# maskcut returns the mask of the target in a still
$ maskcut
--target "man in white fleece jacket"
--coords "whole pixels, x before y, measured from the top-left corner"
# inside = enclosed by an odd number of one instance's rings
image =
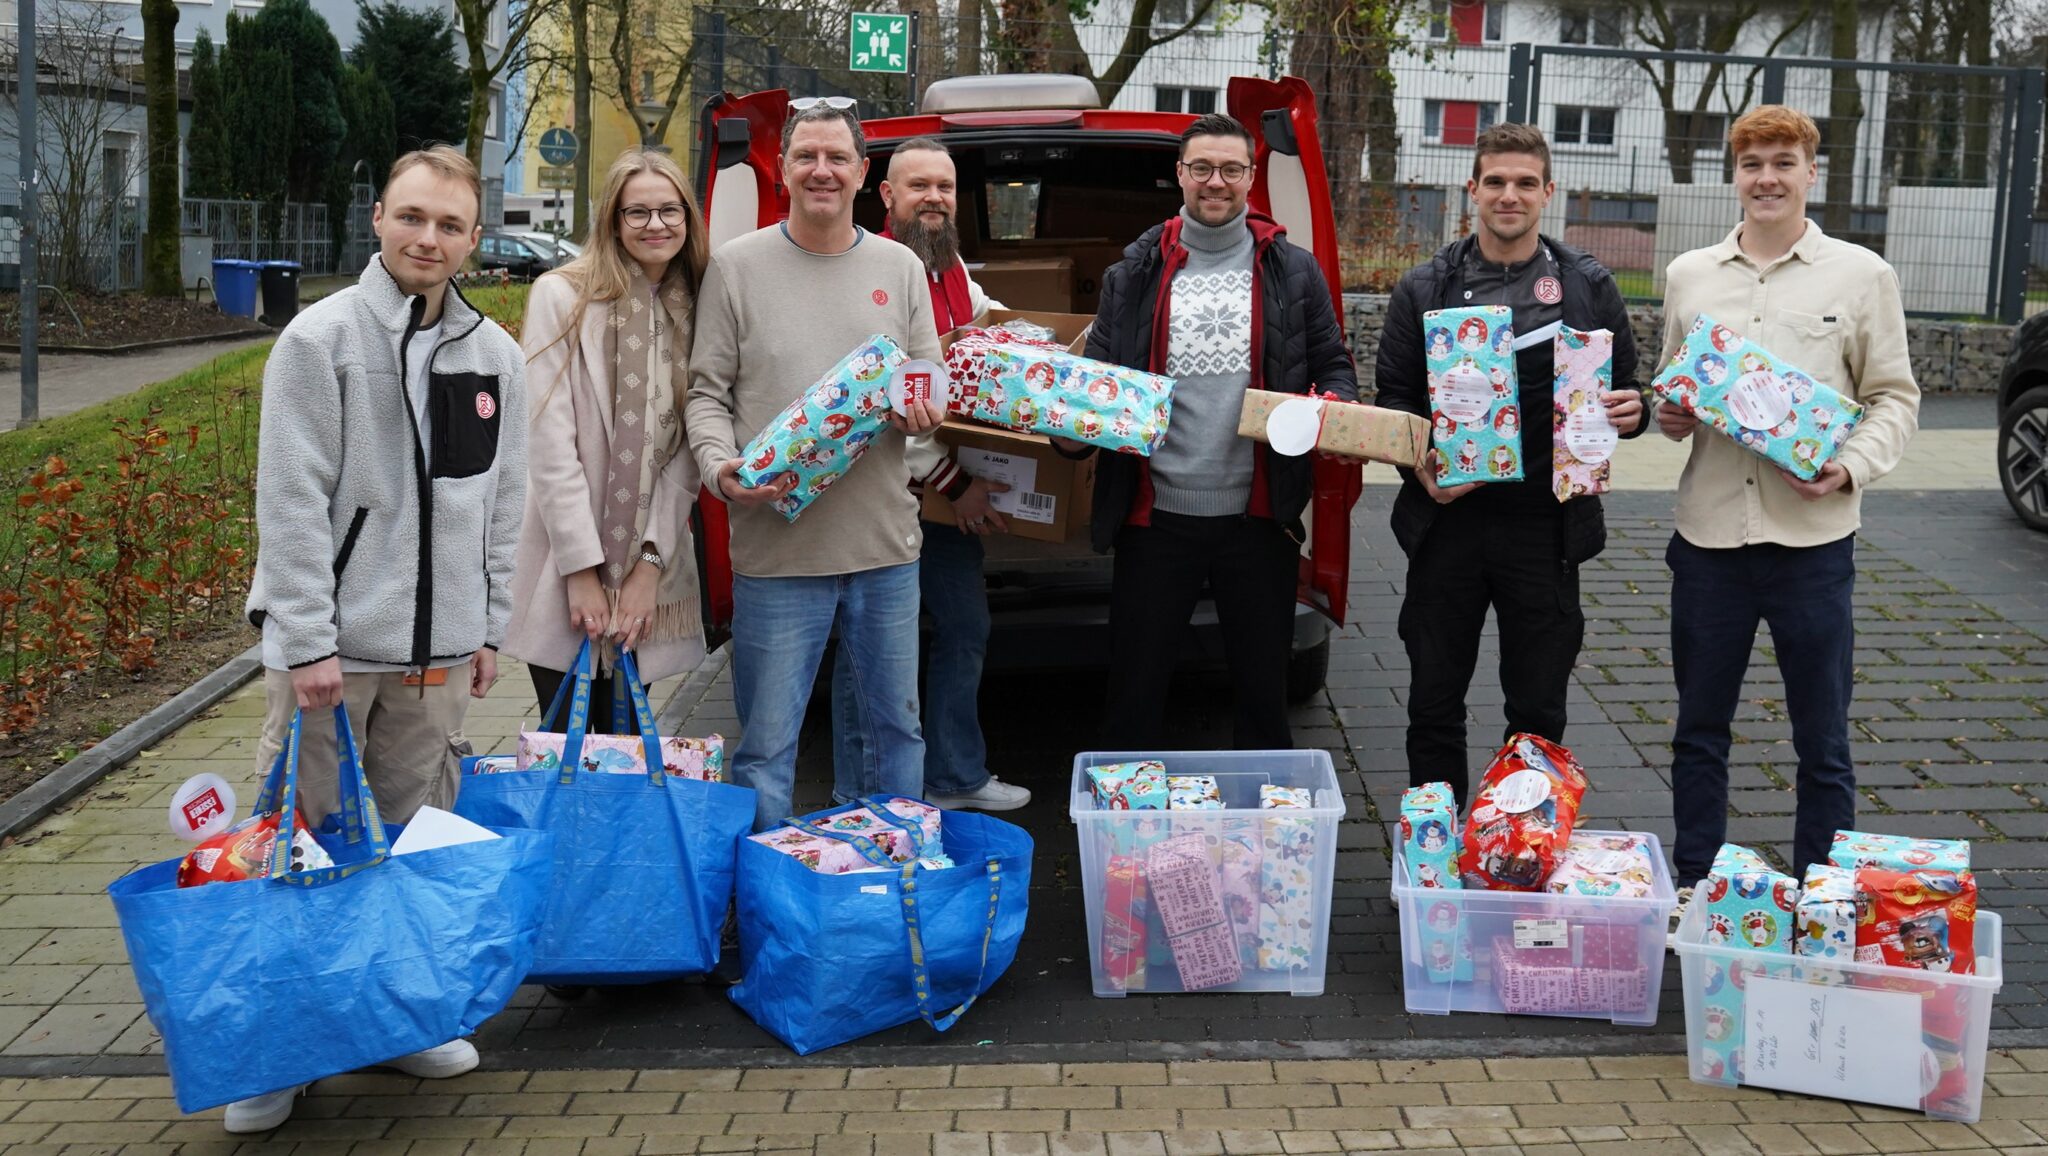
[[[980,536],[1008,532],[1003,516],[990,505],[990,495],[1008,487],[966,474],[933,433],[907,439],[905,457],[914,493],[934,489],[948,497],[956,517],[952,525],[922,518],[919,581],[921,601],[934,626],[926,651],[922,720],[925,743],[924,778],[927,799],[939,807],[1001,811],[1028,804],[1029,790],[997,780],[987,769],[985,740],[978,720],[978,697],[990,628]],[[968,273],[958,248],[956,166],[942,143],[921,136],[896,146],[880,190],[889,219],[884,234],[911,249],[922,260],[931,294],[934,323],[940,335],[971,322],[1003,303],[990,299]],[[835,664],[833,685],[835,798],[843,803],[879,790],[879,774],[862,741],[861,708],[847,654],[842,650]]]
[[[480,237],[481,185],[475,168],[454,148],[438,146],[399,157],[372,215],[381,248],[355,285],[322,299],[283,329],[264,374],[255,504],[259,545],[247,616],[262,632],[267,713],[257,751],[257,773],[266,773],[302,709],[297,808],[317,826],[338,804],[337,743],[331,708],[345,704],[380,818],[402,824],[422,806],[454,807],[468,698],[482,698],[496,679],[496,652],[510,616],[510,586],[524,498],[527,419],[522,352],[510,337],[448,285]],[[290,1117],[299,1087],[229,1104],[223,1122],[230,1133],[268,1132]],[[417,1078],[452,1078],[478,1065],[473,1045],[456,1040],[385,1064]]]

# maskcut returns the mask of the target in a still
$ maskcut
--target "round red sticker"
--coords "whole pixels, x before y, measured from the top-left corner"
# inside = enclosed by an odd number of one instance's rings
[[[1537,281],[1534,287],[1534,295],[1541,302],[1547,304],[1555,304],[1561,301],[1562,295],[1561,285],[1558,279],[1552,276],[1544,276]]]
[[[487,392],[479,391],[475,398],[475,406],[477,414],[480,419],[489,420],[496,412],[497,406],[494,398]]]
[[[886,306],[889,299],[888,295],[885,290],[877,289],[872,292],[871,297],[875,304],[879,306]]]

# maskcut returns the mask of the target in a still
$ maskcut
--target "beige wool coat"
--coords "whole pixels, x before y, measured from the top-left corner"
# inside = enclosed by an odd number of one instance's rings
[[[532,410],[527,463],[528,484],[512,589],[513,611],[502,652],[529,663],[563,671],[572,665],[584,635],[569,624],[565,576],[604,562],[599,529],[599,489],[604,483],[612,422],[611,365],[604,350],[609,308],[595,301],[586,309],[577,337],[557,342],[575,303],[576,289],[563,277],[549,273],[532,284],[523,330],[527,391]],[[643,643],[635,649],[641,677],[647,684],[693,668],[705,654],[694,543],[688,523],[700,486],[699,471],[685,441],[655,480],[645,535],[666,562],[655,604],[679,603],[685,612],[680,636]]]

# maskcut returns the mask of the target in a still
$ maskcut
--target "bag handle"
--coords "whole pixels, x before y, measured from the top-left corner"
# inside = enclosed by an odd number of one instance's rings
[[[620,720],[621,708],[630,700],[630,715],[641,738],[651,787],[666,787],[667,778],[662,750],[662,743],[645,686],[638,674],[637,662],[631,650],[621,650],[613,679],[615,727]]]
[[[917,854],[904,863],[894,864],[873,841],[862,835],[809,826],[794,818],[785,818],[782,824],[853,845],[872,865],[899,868],[898,893],[905,925],[913,974],[913,992],[920,1016],[937,1031],[947,1031],[966,1013],[980,995],[999,907],[1002,879],[999,858],[990,855],[984,868],[990,885],[989,905],[983,932],[980,961],[972,993],[958,1006],[940,1016],[931,1011],[931,983],[917,911],[917,877],[924,848],[921,827],[877,804],[869,809],[912,836]],[[888,797],[872,796],[876,802]]]
[[[631,718],[641,738],[651,786],[660,788],[666,785],[660,738],[648,699],[630,651],[621,651],[612,680],[614,729]],[[594,680],[594,658],[589,639],[583,641],[571,672],[574,682],[559,773],[559,784],[571,786],[581,765],[581,756],[587,734]],[[571,689],[570,679],[565,677],[544,719],[543,729],[550,729],[556,714]],[[627,710],[627,699],[631,704],[630,715]]]
[[[278,813],[278,831],[272,843],[269,881],[313,888],[330,884],[385,861],[390,855],[389,841],[361,764],[345,705],[337,704],[333,711],[336,736],[339,793],[343,833],[347,844],[358,845],[369,839],[371,855],[355,863],[296,871],[290,869],[292,847],[297,831],[297,787],[304,709],[295,710],[285,743],[264,782],[253,808],[254,814]]]

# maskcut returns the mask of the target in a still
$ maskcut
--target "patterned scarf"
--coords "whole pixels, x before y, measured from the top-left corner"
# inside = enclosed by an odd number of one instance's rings
[[[612,369],[612,423],[609,460],[599,526],[606,559],[599,576],[610,600],[615,606],[619,589],[637,562],[646,533],[654,481],[681,446],[683,430],[677,400],[687,377],[687,352],[691,335],[689,295],[679,282],[671,281],[658,294],[638,265],[629,266],[630,284],[623,297],[609,305],[606,350]],[[690,609],[658,604],[645,636],[651,642],[677,636]],[[664,559],[671,572],[683,563],[681,559]],[[675,584],[664,582],[658,585],[666,594]]]

